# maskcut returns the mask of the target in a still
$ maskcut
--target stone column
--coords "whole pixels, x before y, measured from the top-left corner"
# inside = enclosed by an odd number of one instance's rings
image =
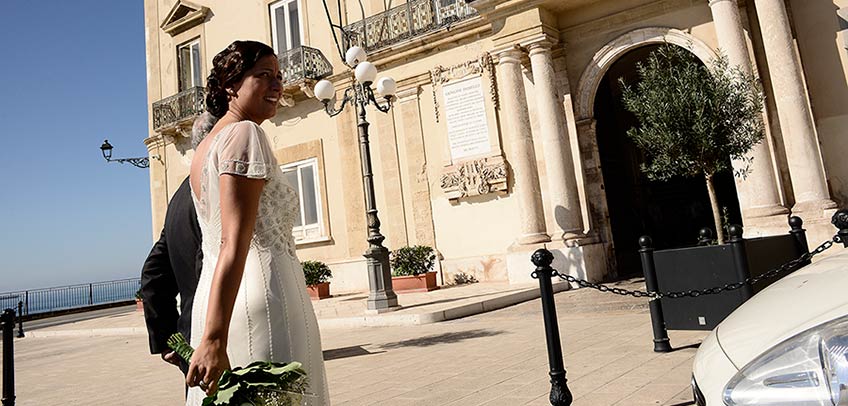
[[[375,173],[379,173],[379,184],[375,184],[376,191],[382,195],[382,199],[378,199],[378,206],[380,210],[383,232],[386,237],[385,246],[391,249],[395,249],[409,245],[405,212],[405,207],[408,202],[404,199],[398,152],[397,129],[394,115],[391,110],[389,114],[378,113],[373,116],[376,129],[376,137],[372,136],[371,140],[377,145],[375,149],[379,151],[379,159],[376,163]],[[372,158],[376,156],[372,149]]]
[[[165,163],[165,156],[166,145],[162,136],[157,135],[144,139],[144,143],[147,147],[150,165],[149,167],[152,220],[152,238],[154,242],[158,240],[162,229],[164,225],[164,221],[170,197],[167,179],[167,167]],[[153,159],[152,157],[157,155],[164,158],[160,159]]]
[[[768,137],[752,149],[746,157],[751,158],[750,171],[744,179],[735,176],[737,193],[743,216],[746,219],[786,214],[789,210],[781,205],[781,198],[772,163]],[[719,47],[727,56],[731,66],[739,66],[746,74],[751,74],[753,70],[748,48],[743,29],[736,0],[711,0],[709,4],[713,16]],[[746,162],[733,161],[733,166],[735,170],[743,168]]]
[[[427,168],[427,162],[419,101],[420,87],[415,87],[398,91],[395,111],[400,117],[402,138],[406,153],[405,166],[408,184],[404,189],[404,193],[409,193],[411,206],[411,214],[407,222],[409,236],[413,244],[430,246],[436,248],[436,243],[431,203],[431,198]]]
[[[820,151],[813,121],[807,101],[800,60],[795,52],[789,19],[783,0],[754,0],[761,28],[765,54],[773,84],[773,93],[778,112],[781,131],[783,135],[790,174],[795,197],[794,212],[818,212],[836,207],[835,203],[830,199]]]
[[[552,43],[545,40],[528,45],[535,88],[535,94],[545,161],[546,174],[548,181],[548,201],[557,226],[556,238],[566,240],[582,237],[582,225],[579,199],[572,156],[562,104],[557,93],[556,79],[551,52]]]
[[[530,244],[550,241],[550,237],[545,232],[545,226],[534,146],[524,86],[521,59],[524,53],[515,47],[499,53],[498,71],[502,105],[502,117],[505,124],[505,136],[509,138],[510,154],[507,158],[514,172],[514,193],[518,200],[520,213],[521,233],[517,239],[518,244]]]

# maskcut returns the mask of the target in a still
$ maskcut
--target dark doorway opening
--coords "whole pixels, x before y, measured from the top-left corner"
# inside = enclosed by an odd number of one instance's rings
[[[667,181],[650,181],[640,168],[646,157],[629,138],[626,133],[628,129],[638,125],[638,119],[623,107],[619,77],[631,85],[639,79],[635,64],[645,60],[651,52],[661,45],[651,45],[638,48],[624,55],[611,66],[601,82],[597,91],[594,108],[597,125],[597,137],[617,264],[617,274],[621,277],[642,274],[638,250],[638,238],[643,235],[651,236],[657,249],[675,248],[697,245],[698,231],[703,227],[715,228],[706,185],[703,177],[677,177]],[[730,223],[741,224],[741,216],[733,176],[729,170],[714,177],[719,206],[725,212]]]

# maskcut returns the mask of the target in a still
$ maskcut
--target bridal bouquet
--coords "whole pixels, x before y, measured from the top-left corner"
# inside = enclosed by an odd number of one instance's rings
[[[299,362],[284,363],[261,361],[256,361],[244,367],[236,367],[223,373],[218,382],[218,391],[204,399],[203,406],[227,406],[231,405],[240,406],[246,405],[263,406],[292,406],[301,405],[308,386],[305,372]],[[171,336],[167,342],[168,346],[189,363],[194,350],[179,332]]]

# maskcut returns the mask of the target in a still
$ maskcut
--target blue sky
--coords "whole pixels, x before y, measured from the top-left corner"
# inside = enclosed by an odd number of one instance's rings
[[[143,1],[112,0],[42,1],[9,0],[0,4],[0,132],[0,191],[0,292],[12,290],[136,277],[151,245],[151,217],[148,171],[128,165],[106,164],[98,147],[106,138],[115,146],[113,157],[146,156],[147,114]]]

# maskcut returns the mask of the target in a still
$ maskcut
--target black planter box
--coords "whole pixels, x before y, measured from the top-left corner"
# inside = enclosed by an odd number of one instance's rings
[[[743,281],[749,277],[756,277],[798,258],[808,250],[805,236],[799,219],[793,218],[790,222],[792,229],[789,234],[751,239],[741,239],[742,227],[731,227],[731,242],[723,245],[712,245],[656,251],[643,249],[642,255],[652,255],[658,290],[662,292],[674,292],[707,289]],[[775,281],[799,268],[798,265],[772,278],[764,279],[753,285],[717,294],[677,298],[662,298],[660,302],[666,329],[677,330],[712,330],[735,309],[749,298]],[[643,268],[648,279],[650,271]]]

